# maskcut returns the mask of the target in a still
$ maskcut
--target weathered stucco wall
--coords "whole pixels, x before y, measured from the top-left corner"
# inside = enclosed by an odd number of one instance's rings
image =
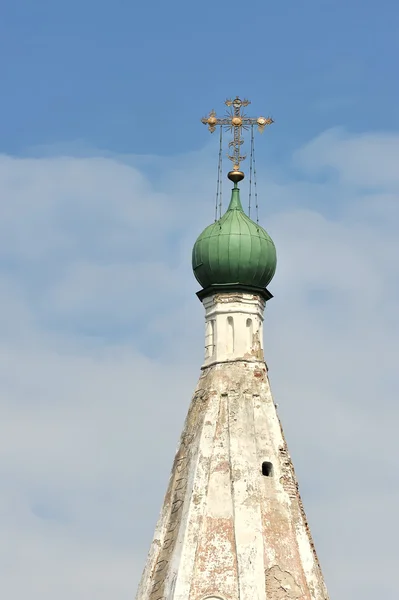
[[[297,481],[270,390],[265,363],[260,359],[259,348],[255,343],[255,350],[246,357],[239,355],[234,359],[204,367],[191,404],[175,459],[165,501],[136,600],[202,600],[206,599],[239,600],[328,600],[327,593],[299,494]],[[255,315],[262,305],[254,298],[249,304]],[[237,298],[234,294],[232,314],[236,314]],[[248,306],[248,298],[243,298],[239,312],[243,304]],[[240,322],[246,326],[246,315]],[[222,310],[223,318],[230,315]]]
[[[271,395],[264,363],[234,362],[215,365],[204,370],[195,393],[175,460],[163,510],[138,595],[138,600],[200,600],[211,595],[233,600],[278,600],[282,599],[325,600],[327,595],[301,502],[294,471]],[[267,476],[262,474],[263,462],[271,463],[272,472]]]
[[[209,366],[216,363],[233,361],[241,359],[250,360],[263,360],[263,317],[265,302],[260,295],[237,292],[235,293],[218,293],[210,295],[203,300],[205,311],[205,357],[204,366]]]

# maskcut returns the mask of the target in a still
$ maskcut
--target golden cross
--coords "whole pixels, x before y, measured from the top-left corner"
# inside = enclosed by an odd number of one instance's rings
[[[229,159],[233,162],[233,172],[240,172],[240,164],[247,156],[240,156],[240,146],[245,142],[241,136],[243,129],[247,130],[251,127],[256,124],[260,133],[263,133],[266,126],[274,122],[272,118],[262,116],[255,118],[248,117],[241,109],[247,106],[251,103],[247,99],[242,100],[237,96],[234,100],[225,100],[225,104],[228,108],[227,115],[223,118],[218,118],[214,110],[211,111],[208,116],[201,119],[202,123],[208,125],[209,132],[213,133],[218,125],[222,126],[227,130],[233,131],[233,140],[229,142],[229,148],[233,148],[232,154],[227,155]],[[245,176],[242,173],[242,178]]]

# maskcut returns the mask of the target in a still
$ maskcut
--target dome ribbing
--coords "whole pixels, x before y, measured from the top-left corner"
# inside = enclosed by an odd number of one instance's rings
[[[206,228],[199,236],[194,245],[192,256],[192,265],[195,277],[203,288],[232,286],[264,289],[271,281],[275,273],[277,260],[274,243],[266,231],[245,214],[241,205],[239,188],[235,186],[232,192],[230,204],[225,214],[217,221]]]

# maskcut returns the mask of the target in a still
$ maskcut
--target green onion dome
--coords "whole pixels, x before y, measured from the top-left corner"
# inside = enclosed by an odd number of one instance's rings
[[[228,287],[264,289],[271,281],[275,273],[277,261],[275,245],[267,232],[244,213],[240,199],[240,192],[236,184],[232,192],[230,204],[225,214],[217,221],[206,228],[200,235],[194,245],[192,256],[192,266],[195,277],[203,288],[218,288]]]

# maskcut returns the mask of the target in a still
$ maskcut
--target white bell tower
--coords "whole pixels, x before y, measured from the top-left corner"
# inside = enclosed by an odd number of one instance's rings
[[[202,121],[212,130],[225,126],[234,132],[232,160],[235,166],[228,176],[234,183],[230,205],[224,215],[206,228],[196,241],[193,251],[193,271],[202,288],[198,295],[205,309],[205,356],[198,383],[193,396],[173,465],[168,488],[137,595],[137,600],[328,600],[327,591],[303,506],[293,465],[271,393],[263,347],[263,326],[265,303],[272,297],[267,288],[276,270],[276,253],[273,241],[264,229],[244,213],[237,184],[245,175],[239,170],[241,134],[245,124],[263,126],[269,123],[264,117],[249,119],[240,110],[250,102],[237,99],[225,103],[232,109],[226,118],[218,119],[214,111]]]

